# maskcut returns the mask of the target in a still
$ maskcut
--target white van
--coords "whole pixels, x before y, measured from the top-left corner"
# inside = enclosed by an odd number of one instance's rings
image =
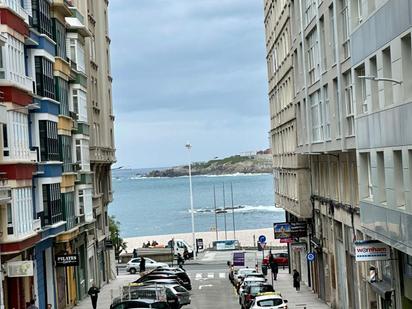
[[[170,240],[167,245],[166,248],[173,248],[174,255],[177,256],[179,252],[183,258],[184,257],[184,253],[186,249],[190,257],[193,257],[193,249],[185,240],[181,239],[172,239],[174,240]]]

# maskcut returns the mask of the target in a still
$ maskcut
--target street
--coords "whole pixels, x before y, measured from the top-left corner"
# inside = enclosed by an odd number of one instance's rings
[[[191,300],[191,304],[182,308],[189,309],[214,309],[221,308],[230,309],[239,308],[238,297],[233,287],[228,279],[228,274],[226,262],[232,258],[232,251],[216,252],[211,251],[200,254],[198,260],[188,262],[184,266],[192,282]],[[289,308],[309,308],[318,309],[329,308],[324,302],[318,299],[316,295],[311,292],[309,288],[302,284],[301,291],[296,292],[292,286],[292,279],[287,269],[280,269],[278,279],[275,283],[275,290],[281,292],[284,298],[289,301]],[[118,278],[102,288],[98,302],[98,308],[109,308],[112,297],[119,296],[119,289],[122,285],[127,284],[137,279],[139,275],[132,275],[127,273],[124,268],[120,268]],[[254,267],[256,260],[256,252],[246,252],[245,264],[249,267]],[[89,309],[91,304],[89,299],[85,299],[75,308],[80,309]],[[271,281],[270,273],[267,278],[270,283]]]

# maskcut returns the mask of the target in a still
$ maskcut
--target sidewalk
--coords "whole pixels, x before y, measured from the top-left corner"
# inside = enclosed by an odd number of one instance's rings
[[[138,275],[133,276],[133,275],[126,274],[124,275],[120,275],[114,280],[102,287],[99,294],[97,305],[97,309],[109,309],[112,302],[112,298],[119,296],[120,287],[137,279]],[[77,306],[74,307],[74,309],[91,309],[92,307],[90,297],[88,297],[83,300],[79,302]]]
[[[295,290],[292,284],[293,280],[287,269],[280,269],[277,277],[277,281],[274,281],[274,286],[275,290],[280,292],[284,299],[288,300],[288,308],[293,309],[304,309],[302,308],[310,309],[325,309],[330,307],[320,299],[303,283],[301,283],[301,288],[299,292]],[[267,276],[268,281],[270,284],[272,279],[270,269]]]

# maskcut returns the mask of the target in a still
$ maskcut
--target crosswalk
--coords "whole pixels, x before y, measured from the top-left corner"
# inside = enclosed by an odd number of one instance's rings
[[[191,279],[198,280],[217,279],[226,279],[227,277],[227,273],[223,272],[206,272],[202,273],[190,273],[188,274]]]

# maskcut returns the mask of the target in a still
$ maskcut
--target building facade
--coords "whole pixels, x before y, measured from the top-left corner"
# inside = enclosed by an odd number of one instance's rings
[[[391,260],[370,262],[378,271],[378,281],[369,283],[375,294],[375,300],[379,308],[412,308],[412,302],[412,202],[411,198],[412,182],[412,139],[410,127],[410,119],[412,92],[412,58],[411,54],[412,10],[412,1],[391,0],[393,1],[375,1],[375,7],[362,7],[362,23],[352,32],[352,57],[355,92],[356,129],[361,219],[363,229],[369,238],[383,242],[390,247]],[[369,75],[372,79],[358,78]]]
[[[99,1],[35,0],[29,1],[5,0],[0,2],[0,67],[0,90],[2,95],[0,109],[0,260],[2,272],[0,276],[0,308],[22,308],[33,298],[39,308],[46,308],[49,303],[55,308],[71,308],[79,300],[87,296],[87,290],[93,284],[101,286],[114,277],[114,273],[109,266],[114,260],[106,242],[108,235],[107,208],[113,193],[106,187],[95,188],[101,183],[110,184],[110,165],[114,160],[114,144],[103,144],[112,150],[110,160],[102,162],[108,174],[92,170],[90,158],[91,150],[90,141],[92,101],[88,94],[90,90],[90,63],[104,70],[105,81],[98,87],[109,89],[111,84],[109,56],[109,43],[107,19],[108,1]],[[110,90],[101,101],[107,116],[93,120],[101,127],[99,134],[105,137],[113,135],[113,120]],[[89,29],[91,7],[98,9],[101,14],[94,21],[102,30],[93,34]],[[65,267],[57,263],[57,258],[74,254],[78,265]],[[106,43],[105,48],[95,51],[95,58],[91,59],[88,49],[96,39]],[[102,200],[102,205],[93,207],[95,189],[110,197]],[[112,120],[108,126],[102,119]]]
[[[275,206],[285,208],[287,221],[304,221],[311,218],[312,214],[309,185],[309,161],[306,155],[297,153],[297,126],[295,108],[293,101],[293,86],[295,82],[293,72],[291,36],[292,27],[291,20],[290,1],[264,1],[266,41],[267,56],[266,56],[269,86],[270,123],[271,127],[270,136],[273,159],[273,170],[275,190]],[[308,238],[299,240],[299,246],[289,246],[292,263],[302,274],[302,279],[308,283],[308,271],[306,258],[301,249],[308,247]]]

